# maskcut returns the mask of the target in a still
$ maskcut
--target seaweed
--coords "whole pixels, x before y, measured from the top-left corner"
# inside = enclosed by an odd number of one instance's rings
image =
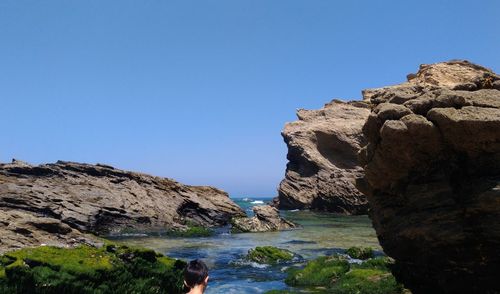
[[[89,293],[97,293],[101,294],[114,293],[182,293],[183,285],[182,272],[185,266],[185,262],[164,256],[149,249],[129,247],[108,242],[105,246],[98,248],[86,245],[82,245],[74,248],[63,248],[48,246],[21,249],[7,253],[0,257],[0,293],[18,293],[51,294],[68,293],[72,294]]]

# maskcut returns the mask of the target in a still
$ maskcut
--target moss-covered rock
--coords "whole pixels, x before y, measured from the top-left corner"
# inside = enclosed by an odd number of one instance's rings
[[[404,293],[404,289],[402,285],[397,283],[390,271],[392,260],[386,257],[381,257],[370,259],[360,264],[349,264],[347,260],[342,256],[334,255],[336,256],[322,257],[308,262],[304,268],[290,268],[285,283],[291,286],[317,290],[317,292],[347,294],[399,294]]]
[[[391,268],[394,263],[394,261],[392,258],[384,256],[379,256],[381,257],[371,258],[362,262],[361,264],[356,264],[352,266],[356,268],[357,268],[378,269],[386,271],[391,271]]]
[[[403,289],[402,285],[398,284],[394,277],[390,272],[378,269],[358,268],[353,268],[339,279],[332,287],[332,292],[340,294],[354,294],[358,293],[369,294],[398,294],[403,293]]]
[[[346,254],[348,254],[351,258],[364,260],[375,257],[374,256],[374,252],[372,248],[368,247],[351,247],[346,250]]]
[[[108,244],[101,248],[97,248],[85,245],[70,249],[45,246],[34,248],[27,248],[7,253],[0,257],[0,293],[41,293],[45,294],[56,293],[98,293],[102,294],[109,293],[182,293],[182,273],[185,263],[162,255],[148,249],[134,248],[112,244]]]
[[[293,260],[294,254],[287,250],[278,248],[271,246],[261,246],[263,247],[258,247],[249,250],[246,258],[252,261],[263,264],[276,264],[280,262],[289,261]]]
[[[308,262],[306,266],[302,269],[292,268],[288,269],[288,275],[285,281],[287,285],[296,286],[327,286],[349,270],[349,264],[346,259],[339,256],[331,256],[327,257],[321,257]]]

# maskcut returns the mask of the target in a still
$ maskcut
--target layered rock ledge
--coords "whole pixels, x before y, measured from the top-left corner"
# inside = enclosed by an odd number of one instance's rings
[[[319,110],[298,110],[297,115],[299,120],[285,125],[282,135],[288,148],[286,176],[279,186],[279,201],[278,208],[283,209],[308,209],[326,211],[345,214],[366,214],[368,206],[366,197],[355,188],[355,178],[362,176],[362,170],[357,161],[357,154],[364,142],[362,134],[362,127],[370,113],[369,104],[361,101],[355,102],[345,102],[334,100]]]
[[[182,229],[188,224],[207,226],[215,226],[226,225],[232,217],[245,215],[240,207],[230,200],[227,193],[212,187],[184,185],[170,179],[116,169],[106,165],[94,165],[59,161],[54,164],[46,164],[35,166],[15,160],[8,164],[0,164],[0,248],[0,252],[26,246],[34,246],[44,244],[60,246],[94,242],[92,237],[84,233],[90,233],[99,235],[119,233],[125,230],[152,231],[157,230]]]
[[[425,293],[500,293],[500,285],[497,280],[500,269],[500,171],[500,77],[489,69],[464,61],[452,61],[421,66],[417,73],[408,75],[408,82],[395,86],[366,90],[363,95],[375,106],[362,130],[368,143],[360,152],[360,161],[366,172],[356,186],[367,195],[371,208],[371,217],[383,250],[396,260],[395,274],[414,294]]]

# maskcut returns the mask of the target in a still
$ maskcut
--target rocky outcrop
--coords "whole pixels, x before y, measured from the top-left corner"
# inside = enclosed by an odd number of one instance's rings
[[[299,110],[297,114],[299,120],[286,125],[282,133],[285,142],[288,148],[288,162],[285,179],[279,184],[279,209],[309,209],[327,211],[346,214],[366,214],[368,206],[366,197],[355,188],[355,179],[361,176],[362,169],[357,162],[357,154],[364,141],[362,134],[362,127],[370,113],[369,104],[364,102],[344,102],[335,100],[319,110]]]
[[[9,164],[0,164],[0,251],[31,245],[39,245],[43,243],[55,245],[91,242],[92,238],[87,238],[83,233],[91,233],[100,235],[118,233],[124,230],[157,230],[182,229],[188,224],[196,224],[206,226],[217,226],[227,224],[231,217],[244,215],[243,211],[229,199],[227,193],[211,187],[200,187],[183,185],[170,179],[116,169],[105,165],[93,165],[59,161],[58,163],[34,166],[15,160]]]
[[[260,232],[275,231],[292,229],[297,227],[297,225],[285,219],[280,217],[279,212],[276,208],[268,205],[261,205],[259,206],[254,206],[253,208],[254,216],[250,218],[246,217],[237,217],[233,218],[232,223],[232,232]]]
[[[367,195],[371,208],[371,218],[384,251],[396,260],[395,274],[414,294],[425,293],[500,293],[500,285],[497,280],[500,269],[500,171],[500,77],[488,69],[465,61],[452,61],[421,66],[418,73],[409,75],[408,82],[396,86],[367,90],[363,93],[375,106],[363,128],[368,143],[360,153],[360,161],[366,173],[357,183],[357,187]]]

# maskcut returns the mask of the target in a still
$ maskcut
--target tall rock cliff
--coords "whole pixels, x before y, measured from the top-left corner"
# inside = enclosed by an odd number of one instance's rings
[[[62,245],[84,242],[92,242],[92,238],[84,233],[103,234],[117,233],[126,230],[154,230],[181,229],[190,223],[206,226],[226,225],[232,216],[243,216],[244,212],[235,203],[231,201],[226,193],[215,188],[183,185],[170,179],[116,169],[105,165],[93,165],[59,161],[58,163],[34,166],[18,161],[8,164],[0,164],[0,251],[26,246],[45,244]]]
[[[395,274],[414,294],[425,293],[500,293],[499,279],[500,267],[500,76],[485,68],[465,61],[452,61],[421,66],[418,73],[408,75],[408,82],[396,86],[367,90],[363,93],[375,106],[363,128],[363,132],[369,144],[360,151],[360,162],[366,172],[356,186],[367,195],[371,209],[371,217],[384,251],[396,260]]]
[[[362,127],[370,112],[369,104],[364,102],[344,102],[335,100],[319,110],[299,110],[297,114],[299,120],[285,125],[282,135],[288,148],[288,162],[285,179],[279,184],[279,208],[286,209],[310,209],[327,211],[346,214],[366,214],[368,206],[366,198],[355,187],[355,179],[362,175],[362,169],[357,162],[357,154],[364,141],[362,134]]]

